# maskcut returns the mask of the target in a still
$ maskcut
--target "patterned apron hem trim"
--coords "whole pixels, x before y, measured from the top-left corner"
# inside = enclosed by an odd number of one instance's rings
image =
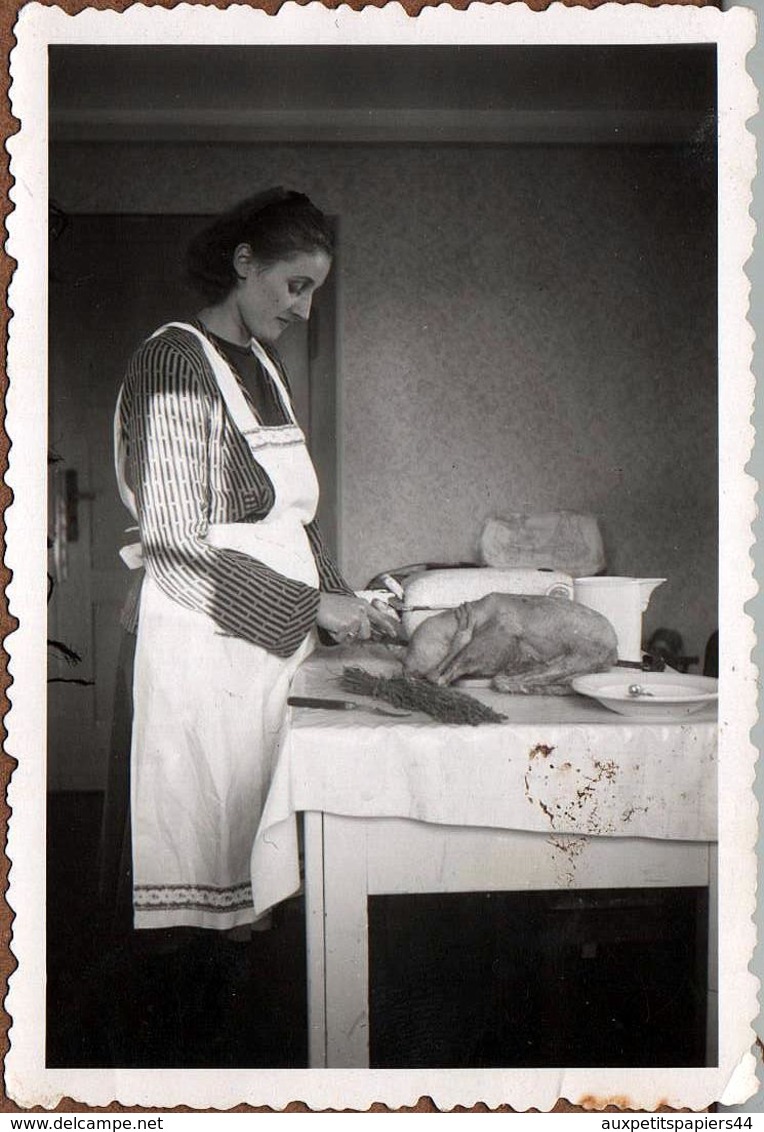
[[[135,886],[135,890],[141,892],[176,891],[190,891],[205,892],[228,893],[241,892],[250,889],[250,883],[247,881],[224,887],[213,885],[175,883],[169,884],[140,884]]]
[[[184,908],[226,913],[252,906],[252,886],[248,883],[221,889],[214,886],[194,885],[147,885],[135,886],[134,897],[135,908],[146,911]]]
[[[218,907],[204,903],[190,902],[164,902],[148,905],[137,902],[134,905],[135,912],[150,916],[153,912],[161,915],[167,912],[180,911],[202,912],[206,914],[217,914],[224,915],[245,910],[252,910],[253,904],[251,900],[247,900]]]

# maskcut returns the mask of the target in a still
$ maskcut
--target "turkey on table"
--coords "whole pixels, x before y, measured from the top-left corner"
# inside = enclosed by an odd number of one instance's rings
[[[409,675],[423,677],[436,684],[450,684],[467,677],[491,677],[492,687],[506,693],[570,694],[573,676],[605,671],[617,663],[617,637],[609,621],[599,613],[565,597],[491,593],[479,599],[429,617],[418,626],[410,639],[404,660],[404,669]]]

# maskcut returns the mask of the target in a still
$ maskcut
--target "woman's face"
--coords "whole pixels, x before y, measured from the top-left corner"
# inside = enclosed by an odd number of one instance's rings
[[[234,292],[239,315],[250,336],[269,342],[275,342],[290,324],[308,319],[314,293],[324,283],[331,266],[331,258],[322,250],[298,253],[265,267],[258,264],[247,245],[242,245],[235,251],[234,262],[239,281]]]

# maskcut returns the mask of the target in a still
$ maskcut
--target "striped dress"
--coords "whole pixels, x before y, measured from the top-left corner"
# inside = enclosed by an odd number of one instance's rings
[[[223,631],[284,657],[294,653],[316,622],[320,591],[282,575],[243,553],[207,544],[204,538],[210,524],[256,522],[270,512],[274,502],[273,486],[230,419],[200,342],[188,333],[174,327],[144,343],[132,357],[124,384],[120,421],[128,446],[128,475],[136,500],[145,568],[164,592],[185,607],[209,615]],[[276,418],[263,423],[287,423],[276,391],[264,368],[257,365],[257,385],[238,374],[240,384],[255,413],[262,413],[264,404]],[[321,590],[333,593],[352,593],[327,553],[315,520],[306,529],[317,565]],[[134,630],[138,614],[136,602],[126,612],[125,625]]]

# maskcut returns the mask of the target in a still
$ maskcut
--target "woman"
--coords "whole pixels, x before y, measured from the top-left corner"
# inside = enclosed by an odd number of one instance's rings
[[[304,195],[276,189],[242,202],[192,241],[188,274],[207,302],[194,321],[162,326],[133,356],[120,396],[115,424],[118,476],[123,500],[138,520],[143,577],[140,595],[135,663],[131,776],[133,919],[135,928],[196,927],[227,930],[254,922],[250,854],[284,728],[288,688],[295,671],[313,647],[316,626],[340,640],[396,632],[389,617],[352,593],[325,551],[314,519],[319,489],[274,344],[291,323],[308,319],[314,294],[326,279],[332,263],[332,235],[325,218]]]

